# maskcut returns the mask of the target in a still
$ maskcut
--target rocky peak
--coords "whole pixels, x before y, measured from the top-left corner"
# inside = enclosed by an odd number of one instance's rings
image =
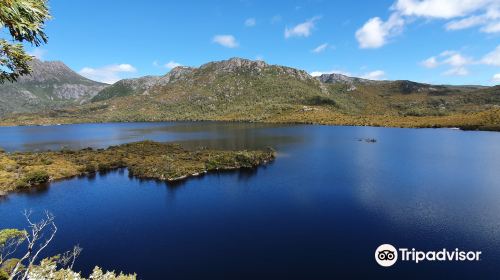
[[[18,80],[19,83],[71,83],[98,84],[98,83],[85,78],[75,72],[67,66],[62,62],[58,61],[48,61],[44,62],[34,58],[29,64],[32,70],[29,75],[21,76]]]
[[[186,79],[188,75],[192,73],[195,69],[195,68],[184,66],[177,66],[169,71],[166,75],[162,76],[157,82],[159,85],[163,85],[180,80]]]
[[[259,60],[255,61],[247,59],[234,57],[227,60],[212,62],[200,66],[199,70],[210,69],[214,69],[218,73],[225,73],[229,72],[230,73],[242,70],[258,71],[259,73],[264,68],[269,65],[263,61]]]
[[[347,76],[342,74],[336,73],[333,73],[329,74],[323,74],[317,78],[322,82],[325,83],[329,83],[333,84],[338,83],[350,83],[348,84],[354,83],[356,79],[352,77]]]
[[[387,83],[390,81],[386,81],[372,80],[356,77],[352,77],[337,73],[332,73],[330,74],[322,74],[321,76],[317,77],[318,80],[324,83],[333,84],[342,84],[349,85],[351,89],[352,90],[356,89],[356,85],[374,85]]]

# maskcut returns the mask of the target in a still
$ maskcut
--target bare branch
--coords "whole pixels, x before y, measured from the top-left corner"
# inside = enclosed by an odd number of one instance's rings
[[[71,269],[71,271],[73,267],[77,257],[79,256],[83,249],[78,245],[75,245],[71,251],[69,251],[65,252],[60,258],[58,262],[62,267]]]
[[[57,227],[54,222],[54,216],[49,212],[45,210],[45,217],[38,222],[32,222],[31,217],[32,211],[24,211],[24,216],[25,216],[30,228],[31,234],[29,234],[26,230],[25,234],[25,238],[27,241],[27,252],[20,259],[17,263],[12,272],[9,278],[11,280],[15,278],[22,273],[22,276],[18,279],[27,279],[30,269],[33,265],[37,259],[39,255],[49,244],[53,239],[57,231]],[[24,261],[28,261],[25,271],[20,271],[21,265],[22,267]],[[48,238],[41,242],[46,231],[48,231]],[[40,241],[41,243],[36,250],[35,247]]]

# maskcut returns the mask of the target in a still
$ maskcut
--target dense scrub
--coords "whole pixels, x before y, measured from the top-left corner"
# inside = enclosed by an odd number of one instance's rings
[[[192,151],[183,149],[180,145],[143,141],[96,150],[89,148],[76,151],[68,150],[41,152],[10,153],[0,152],[0,191],[7,191],[26,188],[53,180],[99,171],[105,171],[118,168],[127,167],[133,176],[144,178],[151,178],[168,181],[173,181],[215,170],[224,170],[242,168],[251,168],[267,162],[273,160],[275,155],[271,149],[259,151],[222,151],[202,149]]]

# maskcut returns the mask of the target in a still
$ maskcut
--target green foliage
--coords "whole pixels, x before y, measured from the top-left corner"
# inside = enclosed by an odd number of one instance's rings
[[[100,267],[96,266],[91,274],[88,278],[82,276],[80,272],[76,272],[69,268],[60,268],[58,264],[59,255],[41,260],[39,264],[34,265],[29,268],[28,279],[39,279],[62,280],[72,279],[75,280],[85,280],[89,279],[96,280],[136,280],[136,274],[115,273],[114,271],[108,271],[104,272]],[[17,259],[8,259],[0,269],[0,280],[9,279],[9,274],[12,270],[18,261]]]
[[[27,62],[31,61],[31,55],[26,54],[21,44],[11,44],[4,39],[0,39],[0,66],[2,67],[0,71],[0,83],[6,81],[14,82],[19,76],[29,74],[30,72],[30,68]]]
[[[326,97],[317,95],[310,98],[306,99],[305,104],[310,105],[320,105],[318,106],[325,105],[337,105],[337,103],[334,99],[330,97]]]
[[[250,168],[274,159],[275,155],[274,151],[270,150],[242,151],[221,151],[204,149],[196,150],[187,150],[176,144],[166,144],[149,141],[138,142],[120,145],[98,150],[84,149],[77,151],[63,150],[56,152],[34,152],[0,154],[0,165],[15,165],[19,168],[0,170],[0,190],[9,190],[29,187],[46,182],[51,178],[55,180],[98,171],[107,171],[123,167],[127,167],[132,175],[144,178],[152,178],[169,181],[181,179],[194,174],[200,174],[208,171],[222,169]],[[20,175],[22,179],[15,179]],[[47,159],[51,159],[49,165]]]
[[[30,187],[34,185],[37,185],[48,182],[50,177],[47,171],[43,170],[36,170],[34,171],[30,171],[26,173],[18,183],[18,187]]]
[[[96,102],[105,100],[110,99],[116,97],[120,97],[132,95],[136,93],[138,93],[131,88],[124,85],[120,82],[118,82],[113,85],[103,89],[104,90],[100,91],[98,95],[94,96],[91,100],[91,102]]]
[[[4,229],[0,230],[0,252],[4,247],[4,246],[12,241],[16,243],[23,242],[24,238],[26,232],[24,230],[12,229]]]
[[[2,275],[2,271],[4,275],[10,275],[14,268],[17,264],[19,261],[19,259],[15,258],[11,258],[6,260],[1,264],[0,271],[0,275]],[[20,269],[20,270],[24,270],[25,266],[21,264]],[[0,279],[2,279],[2,276],[0,276]]]
[[[43,30],[45,21],[49,19],[50,17],[46,2],[45,0],[0,0],[0,26],[7,28],[14,41],[23,42],[25,41],[37,46],[47,42],[47,37]],[[7,81],[15,81],[19,76],[28,74],[30,70],[28,63],[33,58],[25,52],[22,45],[9,43],[8,40],[0,39],[0,83]]]

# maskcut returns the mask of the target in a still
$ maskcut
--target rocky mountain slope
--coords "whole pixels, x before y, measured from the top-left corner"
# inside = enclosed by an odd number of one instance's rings
[[[457,86],[433,85],[408,81],[374,81],[335,74],[313,77],[303,70],[239,58],[233,58],[228,60],[207,63],[198,68],[184,67],[176,67],[164,76],[124,80],[107,87],[92,98],[92,102],[43,114],[23,115],[4,120],[4,122],[25,123],[128,121],[195,120],[224,120],[367,125],[385,125],[418,127],[441,126],[458,126],[471,129],[481,127],[489,129],[500,129],[500,90],[496,87]]]
[[[233,116],[238,119],[242,117],[257,120],[261,119],[276,111],[287,110],[292,106],[303,104],[314,104],[319,100],[328,99],[327,93],[322,88],[320,82],[304,71],[282,66],[269,65],[262,61],[254,61],[238,58],[233,58],[228,60],[204,64],[198,68],[182,67],[176,67],[164,76],[158,78],[152,83],[142,81],[137,79],[133,82],[141,84],[139,92],[129,87],[125,90],[122,83],[116,83],[97,95],[94,99],[100,101],[99,106],[107,106],[107,114],[112,112],[120,115],[119,119],[126,118],[129,114],[137,116],[147,109],[152,118],[170,118],[205,119],[224,115],[229,117]],[[106,99],[104,95],[111,91],[132,93],[124,97],[114,98],[120,94],[114,94],[112,98]],[[98,102],[93,105],[98,106]]]
[[[31,62],[32,74],[20,77],[17,82],[0,84],[0,116],[10,113],[43,111],[48,109],[59,108],[70,105],[82,104],[88,101],[100,91],[108,85],[96,82],[83,77],[78,74],[61,62],[53,61],[45,62],[35,59]]]

